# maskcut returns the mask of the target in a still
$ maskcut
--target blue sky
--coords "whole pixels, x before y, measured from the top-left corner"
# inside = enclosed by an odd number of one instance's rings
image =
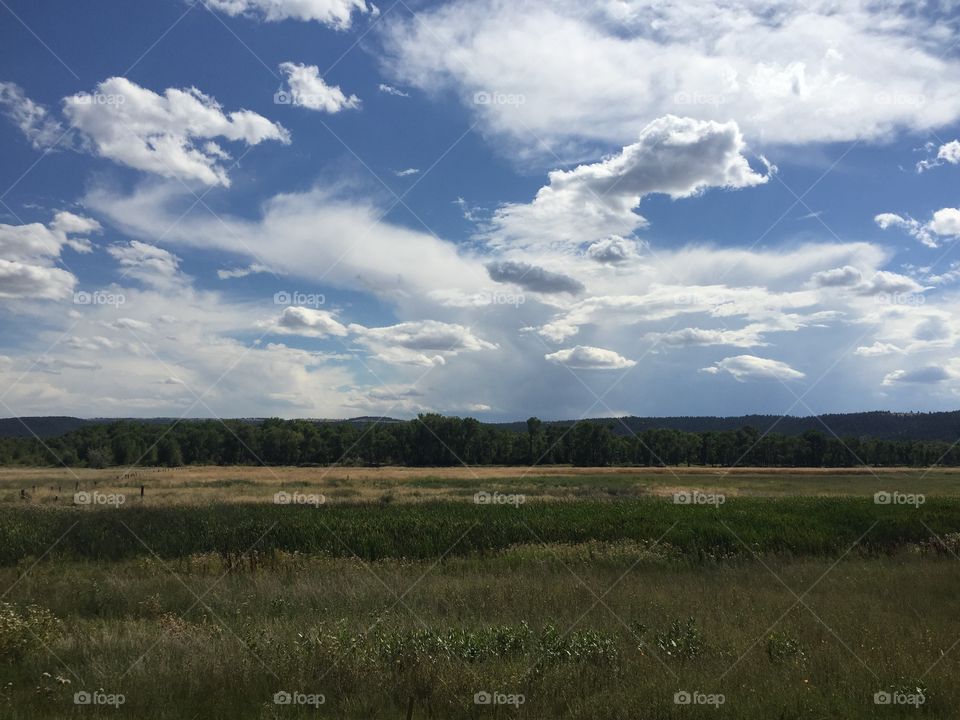
[[[777,2],[473,2],[369,4],[359,0],[160,0],[131,8],[118,0],[87,7],[4,0],[0,14],[0,306],[0,415],[341,417],[431,410],[490,419],[559,417],[953,409],[960,389],[957,313],[960,150],[960,55],[957,3]]]

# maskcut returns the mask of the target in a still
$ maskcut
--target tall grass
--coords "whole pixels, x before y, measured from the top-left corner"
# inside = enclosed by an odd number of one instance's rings
[[[0,508],[0,564],[10,565],[41,556],[114,560],[153,555],[170,559],[208,551],[237,557],[254,551],[267,554],[282,550],[364,558],[425,558],[493,552],[519,544],[630,540],[651,543],[659,539],[689,557],[711,559],[762,552],[810,556],[837,556],[856,544],[858,552],[887,553],[918,542],[936,550],[931,532],[944,536],[960,532],[960,499],[931,499],[918,508],[876,505],[869,499],[788,498],[730,499],[721,507],[676,505],[665,499],[652,498],[618,502],[578,501],[510,506],[455,503],[332,505],[318,507],[226,504],[180,507],[71,508],[26,506]]]

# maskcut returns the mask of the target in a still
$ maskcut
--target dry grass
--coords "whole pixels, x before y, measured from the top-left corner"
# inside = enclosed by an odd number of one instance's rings
[[[734,496],[868,496],[879,490],[898,490],[936,496],[960,495],[960,469],[871,468],[829,469],[712,468],[694,467],[649,468],[517,467],[471,467],[409,468],[194,466],[179,468],[139,468],[77,469],[55,468],[0,468],[0,502],[20,502],[23,490],[32,502],[47,504],[71,504],[76,490],[123,494],[129,501],[139,501],[140,487],[144,486],[144,502],[151,504],[183,504],[219,502],[272,502],[274,493],[280,491],[322,494],[328,502],[466,500],[479,490],[522,493],[532,500],[547,500],[600,497],[665,496],[684,489],[702,489]]]

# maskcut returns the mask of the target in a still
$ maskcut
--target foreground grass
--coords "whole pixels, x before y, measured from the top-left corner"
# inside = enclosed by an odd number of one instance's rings
[[[960,717],[960,627],[955,614],[960,591],[960,498],[928,498],[920,506],[874,504],[871,498],[729,498],[721,505],[677,505],[662,497],[623,499],[476,505],[471,502],[365,503],[310,506],[254,504],[82,507],[17,503],[0,508],[0,717],[14,720],[77,718],[407,718],[730,718],[745,719]],[[124,696],[121,707],[73,704],[76,691]],[[874,705],[877,691],[924,698],[919,706]],[[685,691],[724,700],[723,705],[677,705],[674,694]],[[517,705],[475,705],[481,691],[524,702]],[[318,704],[276,705],[274,694],[301,693]]]
[[[488,718],[784,718],[957,717],[960,690],[955,681],[960,656],[950,649],[960,635],[954,606],[960,587],[958,560],[904,553],[889,557],[832,559],[771,557],[704,564],[673,556],[669,550],[632,542],[527,545],[490,554],[431,561],[384,560],[376,562],[278,553],[255,569],[239,568],[216,555],[186,556],[169,562],[150,557],[112,563],[46,561],[25,575],[12,568],[0,570],[9,603],[43,605],[63,621],[62,632],[15,661],[0,664],[0,716],[13,719],[92,717],[171,718],[400,718]],[[875,691],[920,688],[925,698],[919,709],[873,705]],[[122,708],[73,705],[73,692],[100,689],[126,697]],[[720,708],[675,705],[674,694],[683,690],[725,695]],[[272,695],[282,690],[325,696],[322,706],[275,706]],[[474,694],[483,691],[524,695],[520,708],[474,705]]]

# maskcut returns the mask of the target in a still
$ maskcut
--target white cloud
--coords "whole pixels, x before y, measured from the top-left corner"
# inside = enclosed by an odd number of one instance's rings
[[[761,380],[774,379],[783,381],[803,379],[805,374],[780,361],[749,355],[742,355],[726,358],[707,368],[703,368],[704,372],[715,374],[722,372],[730,373],[738,382],[745,382],[749,380]]]
[[[407,168],[400,170],[394,170],[393,173],[398,177],[405,177],[414,175],[419,174],[420,170],[417,168]]]
[[[194,88],[183,89],[169,88],[161,96],[124,78],[114,77],[101,82],[93,93],[80,93],[64,99],[64,111],[69,120],[86,136],[96,154],[127,166],[166,177],[212,185],[228,186],[231,182],[221,161],[229,157],[212,139],[217,138],[253,145],[270,140],[289,143],[289,134],[285,129],[254,112],[246,110],[224,113],[217,101]]]
[[[939,238],[955,239],[960,236],[960,208],[943,208],[934,213],[930,222],[924,224],[908,216],[903,216],[892,213],[883,213],[876,216],[875,221],[881,229],[896,227],[904,230],[925,245],[932,248],[940,247]]]
[[[799,3],[788,0],[636,0],[588,5],[576,0],[535,0],[518,4],[492,0],[458,0],[418,12],[416,18],[389,17],[386,21],[383,70],[398,80],[432,93],[450,89],[473,110],[490,132],[503,135],[531,152],[562,152],[572,144],[628,142],[649,120],[673,112],[714,120],[736,119],[748,136],[787,144],[885,138],[901,128],[925,132],[960,118],[960,68],[949,50],[955,38],[937,13],[914,12],[908,3],[817,0]],[[478,91],[523,98],[523,103],[474,103]]]
[[[960,237],[960,209],[956,208],[946,208],[938,210],[934,213],[933,218],[929,225],[930,230],[937,235],[952,238]]]
[[[149,244],[134,240],[126,244],[114,244],[107,248],[107,252],[115,259],[124,271],[124,275],[132,277],[153,287],[170,289],[184,282],[179,270],[180,258],[166,250]]]
[[[639,255],[636,240],[625,238],[615,235],[609,237],[598,240],[589,245],[586,250],[586,256],[599,263],[611,265],[621,265],[629,263],[637,259]]]
[[[0,109],[21,131],[35,149],[42,150],[51,150],[60,145],[67,147],[73,146],[73,139],[70,130],[66,128],[55,118],[51,117],[46,109],[26,96],[22,89],[14,83],[0,81]]]
[[[818,287],[849,287],[859,285],[862,280],[861,272],[856,268],[848,265],[841,268],[836,268],[816,273],[812,276],[811,280],[814,285]]]
[[[955,165],[960,164],[960,141],[956,140],[944,144],[939,147],[938,152],[935,158],[920,161],[917,165],[917,171],[920,172],[946,163]]]
[[[385,362],[428,366],[445,364],[447,359],[461,353],[497,349],[497,345],[476,336],[469,328],[462,325],[429,320],[407,322],[385,327],[369,328],[353,324],[348,329],[355,335],[358,342],[372,352],[376,358]]]
[[[356,109],[360,107],[360,99],[354,95],[346,96],[339,86],[329,86],[323,79],[317,66],[310,66],[288,62],[284,62],[278,67],[288,81],[290,104],[312,110],[325,112],[333,114],[346,109]]]
[[[660,344],[672,347],[686,347],[723,345],[737,347],[753,347],[768,344],[763,341],[763,333],[772,329],[776,329],[763,324],[754,324],[738,329],[718,329],[686,328],[661,334],[654,334],[653,338]]]
[[[545,359],[549,362],[575,369],[587,369],[608,370],[629,368],[636,365],[636,361],[626,358],[614,351],[595,347],[578,345],[572,348],[564,349],[544,355]]]
[[[407,98],[411,96],[407,93],[399,89],[388,84],[380,83],[378,86],[379,91],[394,96]]]
[[[253,263],[245,267],[225,269],[217,269],[217,277],[222,280],[243,278],[252,274],[269,273],[273,272],[268,266],[258,263]]]
[[[252,220],[221,213],[214,219],[203,209],[191,208],[195,199],[172,184],[140,187],[127,197],[94,190],[84,201],[129,235],[159,242],[197,247],[210,251],[228,252],[271,267],[273,271],[336,287],[360,291],[396,301],[444,289],[478,292],[490,284],[481,261],[465,255],[454,245],[429,234],[382,221],[383,208],[371,202],[368,196],[346,198],[339,188],[316,188],[308,192],[277,195],[264,204],[260,218]]]
[[[892,344],[878,341],[869,346],[861,346],[856,348],[855,354],[864,357],[878,357],[896,354],[901,354],[905,352],[902,348]]]
[[[348,29],[351,25],[354,12],[361,14],[371,13],[377,14],[376,7],[362,0],[205,0],[207,6],[231,16],[245,15],[261,18],[269,23],[290,19],[304,21],[315,21],[339,30]]]
[[[0,224],[0,298],[17,298],[62,299],[71,293],[77,281],[73,273],[55,266],[63,247],[67,246],[82,254],[92,249],[84,236],[100,230],[100,225],[94,220],[65,211],[57,213],[49,226],[38,223],[19,225]]]
[[[271,330],[277,333],[320,338],[331,336],[343,337],[347,335],[347,328],[336,319],[333,313],[329,311],[297,306],[285,307],[277,322],[271,326]]]
[[[675,199],[691,197],[709,188],[743,188],[766,183],[767,177],[752,171],[744,155],[744,142],[735,122],[720,123],[668,116],[653,121],[641,130],[638,141],[626,146],[617,154],[599,162],[579,166],[572,170],[556,170],[549,173],[549,183],[538,191],[530,204],[506,204],[496,211],[488,235],[492,245],[515,247],[562,244],[574,246],[608,239],[612,235],[629,235],[633,230],[646,224],[645,219],[634,212],[648,194],[665,194]]]

